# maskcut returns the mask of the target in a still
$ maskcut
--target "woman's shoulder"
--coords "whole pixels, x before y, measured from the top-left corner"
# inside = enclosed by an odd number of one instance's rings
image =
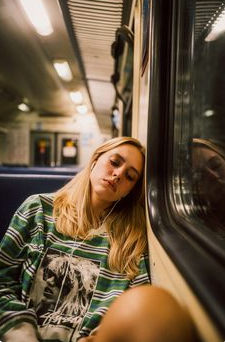
[[[49,207],[53,208],[54,193],[42,193],[38,194],[33,194],[29,196],[29,197],[25,199],[18,209],[24,211],[33,209],[39,207],[45,208],[49,208]]]

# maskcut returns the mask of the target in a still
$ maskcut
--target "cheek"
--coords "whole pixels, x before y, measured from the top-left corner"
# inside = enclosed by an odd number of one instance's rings
[[[134,183],[131,184],[130,182],[126,182],[126,184],[124,184],[123,191],[124,192],[127,194],[131,192],[135,186],[136,184],[137,183],[133,184]]]
[[[101,160],[99,160],[95,165],[91,173],[92,174],[95,176],[101,177],[100,176],[102,175],[103,176],[110,173],[111,171],[112,173],[112,168],[107,161]]]
[[[96,164],[92,170],[90,174],[90,178],[91,186],[94,186],[98,181],[99,180],[104,176],[103,173],[104,169],[101,163],[96,163]]]

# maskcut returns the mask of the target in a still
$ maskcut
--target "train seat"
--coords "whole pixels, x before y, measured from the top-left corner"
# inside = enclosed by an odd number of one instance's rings
[[[4,164],[0,166],[0,174],[6,174],[4,173],[15,174],[40,174],[45,175],[43,174],[64,175],[74,175],[80,171],[82,167],[77,166],[69,167],[46,167],[36,166],[32,167],[20,166],[14,166]]]
[[[0,171],[0,236],[0,241],[9,225],[11,219],[13,215],[16,210],[25,199],[29,196],[36,193],[47,193],[56,191],[72,178],[76,172],[73,171],[62,174],[57,173],[55,174],[46,171],[37,173],[35,173],[32,169],[30,173],[16,173],[14,169],[13,173],[4,173]]]

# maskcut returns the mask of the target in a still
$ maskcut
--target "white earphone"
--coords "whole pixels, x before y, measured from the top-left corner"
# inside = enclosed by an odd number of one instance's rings
[[[129,194],[129,192],[125,194],[121,197],[121,199],[125,197]]]

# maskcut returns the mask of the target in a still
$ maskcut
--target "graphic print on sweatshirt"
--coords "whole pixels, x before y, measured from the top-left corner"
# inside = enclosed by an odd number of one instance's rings
[[[42,338],[46,339],[72,342],[77,340],[78,333],[85,314],[88,310],[93,293],[96,286],[100,270],[100,262],[94,261],[80,257],[69,255],[53,249],[48,249],[37,271],[33,285],[30,294],[30,306],[34,307],[38,318],[38,330]]]

